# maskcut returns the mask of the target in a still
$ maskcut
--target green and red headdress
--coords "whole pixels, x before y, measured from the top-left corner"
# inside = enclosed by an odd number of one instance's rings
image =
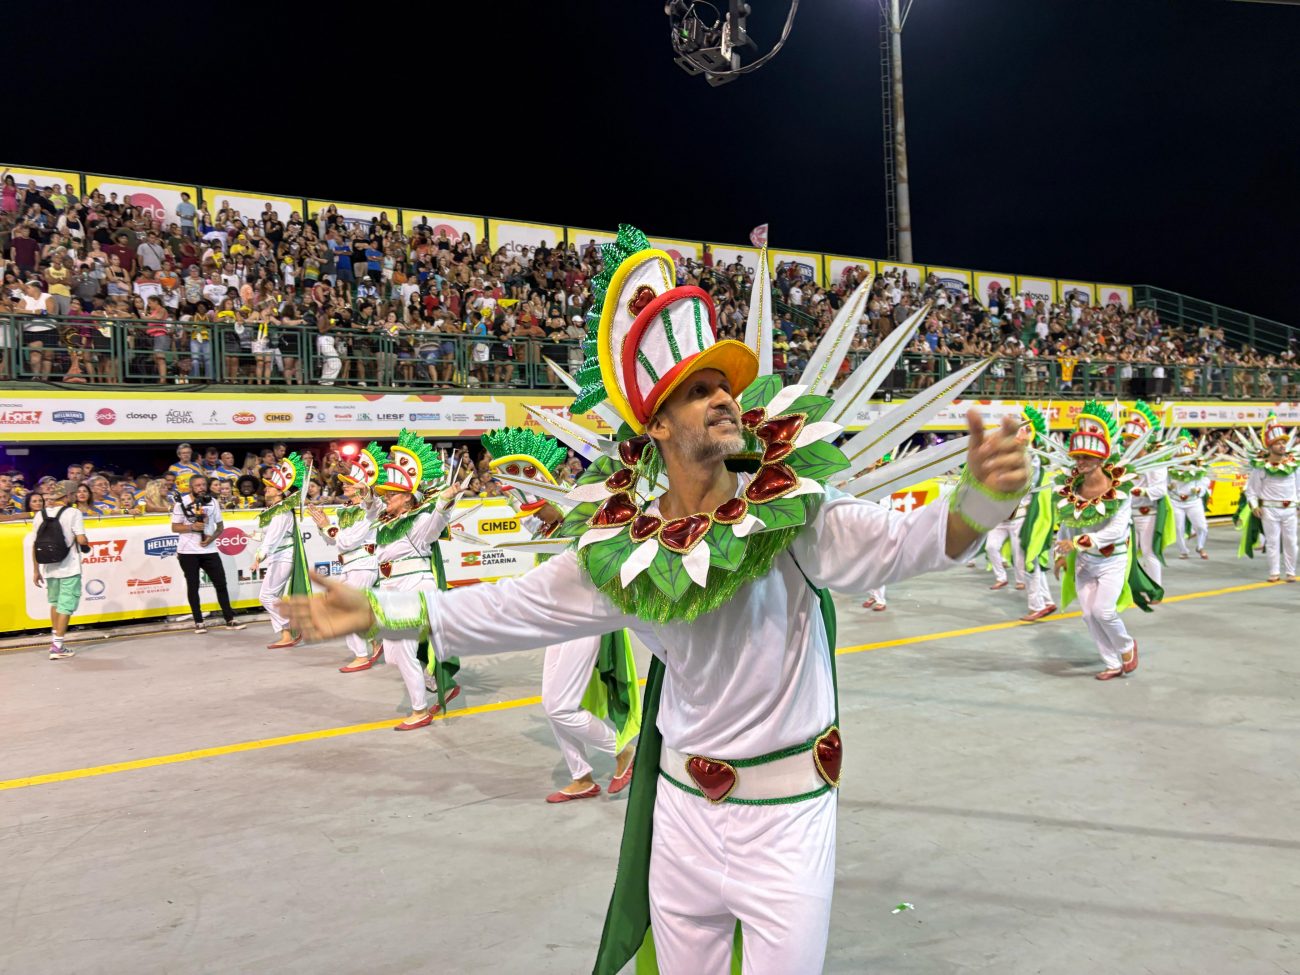
[[[1114,449],[1118,425],[1116,419],[1107,407],[1099,401],[1091,400],[1086,402],[1076,421],[1076,427],[1070,437],[1069,446],[1069,454],[1073,457],[1092,457],[1104,460],[1110,457]]]
[[[1288,432],[1280,423],[1275,413],[1270,412],[1263,427],[1262,436],[1263,443],[1266,449],[1274,442],[1278,440],[1287,440],[1289,436]]]
[[[1126,442],[1148,438],[1161,428],[1161,422],[1157,413],[1144,401],[1138,400],[1128,415],[1121,431],[1121,438]]]
[[[381,479],[384,465],[388,462],[388,453],[377,442],[373,441],[352,458],[348,473],[338,475],[340,480],[346,483],[366,487],[374,487]]]
[[[411,493],[418,502],[422,502],[431,491],[440,486],[445,473],[441,460],[430,444],[416,433],[404,428],[399,434],[397,441],[390,450],[388,460],[381,467],[382,475],[375,487],[375,491]]]
[[[484,434],[481,438],[482,445],[493,455],[488,467],[493,471],[500,470],[509,475],[535,480],[540,484],[556,485],[555,475],[567,457],[567,449],[554,438],[529,429],[507,427]],[[546,500],[529,497],[519,510],[528,513],[544,506]],[[521,494],[527,493],[519,488]]]
[[[1025,405],[1022,411],[1022,420],[1033,430],[1033,435],[1030,444],[1047,434],[1048,426],[1047,420],[1043,413],[1031,405]]]
[[[271,468],[263,479],[265,485],[277,488],[283,495],[303,487],[306,475],[306,463],[297,452],[293,452],[279,462],[275,467]]]

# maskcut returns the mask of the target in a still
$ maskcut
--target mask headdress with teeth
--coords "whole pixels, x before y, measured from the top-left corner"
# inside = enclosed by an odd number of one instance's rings
[[[306,464],[297,452],[293,452],[279,462],[275,467],[271,468],[263,479],[264,484],[276,488],[285,495],[302,487],[306,474]]]
[[[1114,453],[1117,423],[1112,413],[1100,402],[1094,400],[1086,402],[1076,421],[1076,427],[1070,437],[1068,454],[1072,457],[1090,457],[1106,460]]]
[[[535,431],[523,428],[504,428],[482,435],[481,442],[494,458],[489,463],[490,470],[552,487],[558,485],[555,475],[567,457],[567,449],[555,439]],[[525,499],[518,509],[525,514],[538,510],[547,503],[547,499],[531,492],[525,487],[507,484],[506,489],[515,491]]]
[[[345,483],[374,488],[381,480],[384,466],[388,461],[388,453],[376,442],[372,441],[352,459],[348,472],[339,474],[339,479]]]
[[[399,492],[410,493],[417,503],[422,503],[434,490],[443,487],[444,470],[441,460],[433,449],[421,436],[404,428],[389,453],[388,461],[382,465],[382,476],[375,489],[381,492]]]
[[[1127,417],[1121,431],[1121,438],[1126,445],[1136,440],[1148,441],[1160,428],[1161,424],[1158,414],[1144,401],[1138,400]]]

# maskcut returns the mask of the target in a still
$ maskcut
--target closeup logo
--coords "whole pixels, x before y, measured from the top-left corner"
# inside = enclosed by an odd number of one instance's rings
[[[71,424],[84,422],[85,418],[84,412],[76,410],[61,410],[53,412],[52,417],[55,422],[63,424]]]
[[[114,424],[117,418],[115,411],[107,407],[105,407],[98,410],[96,414],[96,420],[99,424],[107,426]]]
[[[264,420],[269,423],[289,423],[293,421],[293,414],[282,412],[268,413],[264,414]]]
[[[232,420],[237,424],[246,425],[256,422],[256,415],[250,412],[245,411],[241,411],[236,413],[232,416]]]
[[[462,567],[476,567],[481,565],[481,552],[477,551],[468,551],[462,553]]]
[[[127,419],[136,420],[141,420],[156,421],[158,417],[158,413],[148,412],[129,412],[125,415]]]
[[[120,539],[108,541],[93,541],[89,543],[91,549],[90,553],[82,557],[82,562],[88,564],[98,564],[114,562],[119,563],[123,561],[122,555],[128,540]]]
[[[144,541],[144,551],[146,555],[161,558],[169,557],[176,554],[178,545],[178,537],[174,535],[151,537]]]
[[[486,520],[480,521],[478,528],[479,534],[502,534],[516,532],[521,528],[517,517]]]
[[[33,425],[39,423],[42,411],[38,410],[4,410],[0,415],[0,423],[16,425]]]
[[[235,526],[226,527],[215,542],[218,551],[223,554],[233,556],[242,553],[249,544],[250,538],[243,530]]]

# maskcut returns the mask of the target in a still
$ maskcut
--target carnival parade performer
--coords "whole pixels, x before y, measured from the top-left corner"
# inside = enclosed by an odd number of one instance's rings
[[[449,514],[461,489],[448,482],[441,460],[426,441],[413,432],[403,428],[381,467],[375,489],[385,499],[385,510],[380,514],[376,537],[378,591],[388,595],[404,592],[419,594],[424,588],[441,589],[446,586],[438,540],[448,528]],[[395,730],[406,731],[424,727],[461,691],[455,680],[460,661],[454,657],[437,660],[428,649],[428,637],[420,627],[409,630],[389,627],[383,638],[385,662],[396,665],[405,685],[412,711],[409,718],[395,726]],[[426,651],[438,703],[430,705],[424,665],[419,658]]]
[[[1138,558],[1145,573],[1158,586],[1162,585],[1164,559],[1163,550],[1172,539],[1173,524],[1172,511],[1168,498],[1168,475],[1165,467],[1155,467],[1146,470],[1136,478],[1130,489],[1133,500],[1133,521],[1135,532]],[[1160,419],[1149,405],[1139,399],[1121,428],[1121,442],[1126,447],[1140,443],[1139,458],[1153,444],[1160,429]],[[1162,601],[1164,595],[1151,601],[1154,606]]]
[[[1297,546],[1297,509],[1300,505],[1300,452],[1296,448],[1297,434],[1293,429],[1289,434],[1271,413],[1263,427],[1262,438],[1249,430],[1249,436],[1229,445],[1247,479],[1245,495],[1250,514],[1243,527],[1243,554],[1253,555],[1253,537],[1262,531],[1269,565],[1268,582],[1278,581],[1284,573],[1288,583],[1296,582]]]
[[[1211,491],[1212,477],[1203,448],[1189,431],[1183,430],[1179,434],[1183,441],[1178,458],[1178,464],[1169,468],[1169,496],[1174,516],[1176,541],[1180,559],[1188,559],[1187,536],[1192,535],[1194,549],[1204,561],[1209,558],[1207,550],[1208,526],[1205,507]]]
[[[588,757],[591,752],[608,754],[615,763],[615,773],[607,788],[610,794],[620,793],[631,781],[635,751],[633,740],[640,729],[640,696],[631,644],[625,630],[594,637],[590,636],[546,647],[543,662],[542,705],[571,777],[570,784],[546,797],[551,804],[596,797],[601,792]],[[488,469],[510,477],[506,494],[536,539],[550,539],[565,517],[556,505],[527,493],[520,480],[556,485],[555,474],[568,455],[565,447],[552,437],[522,428],[506,428],[483,435],[482,442],[492,457]],[[538,563],[550,556],[539,552]]]
[[[821,971],[827,942],[835,864],[835,818],[842,752],[834,674],[834,612],[828,589],[857,592],[962,562],[990,528],[1009,517],[1027,486],[1028,464],[1014,421],[989,431],[972,411],[966,473],[951,499],[898,513],[827,486],[834,475],[864,469],[952,402],[985,365],[979,362],[900,404],[838,448],[827,441],[843,430],[838,421],[876,388],[924,317],[908,318],[830,397],[828,393],[869,295],[867,281],[846,301],[796,387],[764,374],[752,344],[715,339],[715,312],[707,292],[677,285],[673,260],[626,225],[604,249],[604,272],[595,280],[577,412],[608,402],[626,427],[569,492],[533,490],[572,507],[556,534],[576,544],[519,578],[447,592],[428,582],[413,590],[360,592],[329,582],[325,594],[293,602],[294,617],[317,639],[373,628],[408,636],[428,629],[439,655],[522,650],[631,628],[655,654],[647,679],[642,734],[616,880],[595,971],[613,975],[640,951],[656,953],[660,972],[725,972],[738,940],[745,972],[773,975]],[[666,474],[667,491],[645,495]]]
[[[259,595],[260,602],[270,616],[277,639],[267,645],[268,649],[282,649],[298,646],[302,637],[291,629],[282,601],[286,594],[299,595],[310,593],[310,582],[304,547],[298,522],[301,495],[307,467],[295,451],[283,459],[264,478],[266,508],[259,515],[260,546],[255,554],[251,569],[254,576],[263,564],[266,568]]]
[[[1031,492],[1021,503],[1013,523],[1025,566],[1027,611],[1020,619],[1026,622],[1035,622],[1057,612],[1057,606],[1052,597],[1048,576],[1051,564],[1051,549],[1055,534],[1055,508],[1048,485],[1048,470],[1037,453],[1032,455]],[[1022,421],[1030,435],[1030,445],[1036,445],[1049,435],[1046,416],[1035,407],[1026,405],[1022,413]]]
[[[378,560],[376,556],[377,523],[385,504],[373,495],[373,489],[388,458],[387,454],[379,444],[372,442],[352,459],[348,473],[339,475],[348,504],[337,510],[334,526],[322,508],[308,505],[307,511],[321,530],[327,543],[337,546],[342,582],[357,589],[367,590],[375,586],[378,576]],[[338,669],[342,673],[354,673],[370,669],[382,651],[382,644],[372,646],[362,635],[351,634],[345,639],[354,659]]]

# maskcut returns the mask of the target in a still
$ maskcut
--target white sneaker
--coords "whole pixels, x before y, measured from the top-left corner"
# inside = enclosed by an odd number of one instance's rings
[[[53,660],[70,658],[75,656],[75,651],[67,646],[62,647],[58,647],[52,644],[49,653],[49,659]]]

